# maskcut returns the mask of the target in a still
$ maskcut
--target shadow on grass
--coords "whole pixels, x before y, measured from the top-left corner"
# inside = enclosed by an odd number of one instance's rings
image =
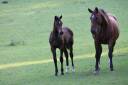
[[[96,78],[100,79],[105,78],[103,79],[108,78],[115,79],[117,78],[118,80],[119,76],[121,77],[126,76],[128,69],[127,71],[126,64],[128,64],[127,59],[127,57],[128,53],[123,53],[125,54],[116,54],[114,60],[114,71],[110,71],[109,65],[105,62],[104,61],[105,60],[107,59],[105,57],[103,61],[101,66],[100,73],[97,75],[96,75],[93,73],[94,69],[93,67],[87,66],[85,70],[85,67],[83,70],[83,67],[79,67],[82,69],[79,69],[77,68],[76,72],[71,72],[63,74],[65,75],[60,75],[60,73],[57,77],[52,74],[48,76],[46,77],[48,77],[52,80],[61,80],[59,81],[64,80],[70,80],[68,81],[72,80],[76,81],[80,80],[84,80],[88,79],[87,80],[92,78],[93,79],[98,79]]]

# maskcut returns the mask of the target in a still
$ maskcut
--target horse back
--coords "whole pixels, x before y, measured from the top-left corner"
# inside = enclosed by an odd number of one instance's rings
[[[63,27],[63,37],[65,41],[65,42],[67,45],[71,45],[72,46],[74,41],[73,40],[73,33],[71,29],[67,27]]]
[[[63,31],[64,33],[69,35],[72,36],[73,36],[73,33],[71,29],[67,27],[63,27]]]
[[[116,40],[119,36],[119,25],[116,17],[112,15],[109,15],[110,22],[110,26],[112,35],[111,35],[113,39],[115,39]]]

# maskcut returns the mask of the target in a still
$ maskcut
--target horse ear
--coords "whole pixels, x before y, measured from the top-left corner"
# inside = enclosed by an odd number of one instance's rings
[[[56,16],[53,18],[56,20],[59,18]]]
[[[60,19],[62,19],[62,15],[61,14]]]
[[[89,8],[88,9],[88,10],[91,14],[93,11]]]
[[[98,7],[95,7],[96,14],[97,12],[98,14],[99,9],[98,11]]]

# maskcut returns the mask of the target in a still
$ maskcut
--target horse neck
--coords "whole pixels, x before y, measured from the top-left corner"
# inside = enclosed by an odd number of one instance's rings
[[[57,29],[59,29],[63,27],[61,26],[56,26],[54,22],[53,28],[53,32],[58,34],[59,33]]]
[[[56,27],[55,23],[54,21],[53,28],[53,32],[55,35],[58,31],[57,30],[57,25]]]
[[[57,29],[59,29],[59,26],[55,26],[54,24],[53,30],[53,34],[54,38],[57,38],[55,39],[59,38],[59,33]]]
[[[107,17],[106,15],[107,21],[105,19],[101,26],[102,30],[101,31],[105,33],[106,32],[111,28],[111,22],[108,15]]]
[[[102,16],[103,21],[101,25],[101,27],[104,29],[102,30],[107,30],[109,27],[110,21],[108,13],[107,13],[102,9],[101,8],[100,13]]]
[[[110,31],[111,27],[111,20],[109,19],[109,15],[105,12],[101,11],[101,13],[103,17],[103,23],[101,25],[101,29],[99,33],[100,36],[104,35],[108,36],[111,35],[107,33],[110,33],[111,29]]]
[[[106,23],[106,25],[101,26],[101,29],[98,35],[99,36],[105,37],[109,37],[111,34],[111,23],[109,22],[110,23]]]

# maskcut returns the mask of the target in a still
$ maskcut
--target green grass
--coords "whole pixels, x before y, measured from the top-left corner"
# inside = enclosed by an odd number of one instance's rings
[[[4,69],[0,69],[0,85],[52,85],[50,84],[57,85],[85,85],[128,85],[128,79],[127,74],[128,70],[127,66],[128,62],[128,37],[127,39],[128,33],[128,25],[127,21],[128,11],[128,1],[126,0],[82,0],[25,0],[7,0],[10,2],[7,4],[1,4],[1,0],[0,1],[0,57],[0,66],[13,63],[19,63],[26,62],[43,60],[52,59],[52,55],[50,49],[48,41],[49,35],[53,27],[53,19],[55,15],[63,15],[62,21],[64,26],[68,26],[73,30],[74,34],[75,41],[74,48],[74,57],[83,57],[75,60],[76,72],[74,73],[70,72],[62,76],[54,77],[54,66],[53,62],[23,66],[8,68]],[[90,31],[90,21],[89,19],[90,15],[87,9],[89,8],[94,9],[96,6],[104,9],[109,12],[113,13],[118,18],[120,29],[120,36],[116,44],[114,54],[114,60],[113,58],[115,68],[115,72],[110,72],[108,64],[108,58],[106,54],[102,56],[101,63],[101,70],[100,74],[96,76],[92,73],[94,69],[95,61],[94,55],[87,55],[89,54],[93,54],[95,53],[93,40]],[[107,52],[107,46],[103,46],[103,52]],[[14,46],[8,46],[13,41],[17,44]],[[58,60],[59,71],[60,69],[60,64]],[[24,44],[21,43],[24,42]]]

